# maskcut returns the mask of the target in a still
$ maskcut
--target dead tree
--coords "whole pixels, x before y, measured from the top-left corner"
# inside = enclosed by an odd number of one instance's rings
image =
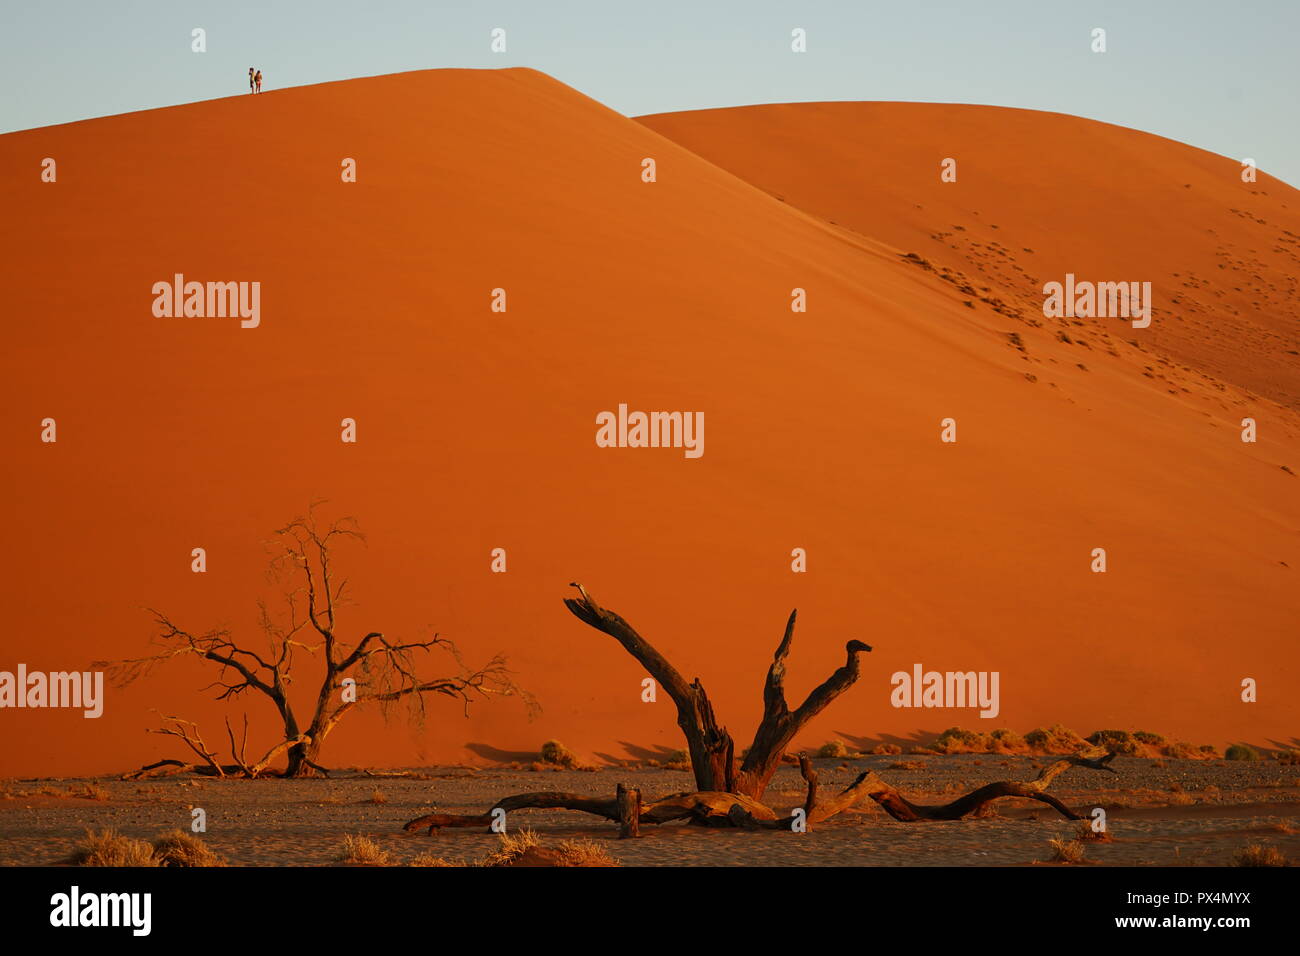
[[[192,722],[169,716],[157,732],[180,737],[201,759],[198,763],[167,759],[143,768],[129,776],[151,776],[184,772],[253,777],[265,775],[302,776],[325,771],[317,759],[331,730],[354,709],[367,705],[379,707],[387,719],[394,707],[405,705],[412,720],[422,721],[430,694],[457,698],[466,711],[473,700],[494,696],[519,696],[532,711],[533,698],[516,684],[504,658],[497,654],[480,667],[466,667],[454,643],[436,634],[426,640],[394,641],[373,630],[352,645],[339,636],[337,614],[345,602],[346,579],[335,580],[330,548],[338,541],[363,539],[351,518],[337,521],[324,530],[317,527],[313,507],[305,518],[298,518],[276,532],[277,554],[272,562],[273,576],[295,582],[286,593],[286,619],[278,620],[259,602],[266,648],[260,650],[238,643],[227,628],[195,634],[155,610],[160,651],[142,658],[96,663],[108,669],[119,687],[143,677],[160,664],[182,657],[196,658],[215,667],[216,701],[233,700],[249,692],[265,698],[277,715],[282,737],[261,759],[249,764],[246,758],[247,715],[242,743],[236,747],[234,733],[226,723],[234,764],[219,764]],[[290,691],[302,654],[319,663],[321,675],[306,722],[301,721]],[[447,653],[456,671],[449,676],[425,676],[422,659],[435,651]],[[286,767],[276,772],[269,764],[286,753]]]
[[[940,807],[913,804],[870,770],[839,793],[824,799],[819,792],[817,774],[806,756],[791,757],[784,750],[797,733],[859,678],[859,654],[872,648],[857,639],[846,643],[846,662],[810,693],[800,706],[791,711],[784,693],[785,664],[792,644],[796,613],[791,614],[764,683],[764,712],[750,748],[737,767],[732,736],[718,722],[699,678],[689,682],[618,614],[600,607],[581,585],[574,583],[581,597],[564,600],[569,610],[583,622],[615,638],[670,695],[677,707],[677,721],[688,743],[697,790],[675,794],[642,805],[633,819],[628,788],[621,784],[612,800],[562,792],[540,792],[506,796],[482,814],[425,814],[403,825],[407,831],[489,826],[498,812],[525,809],[566,809],[597,815],[620,824],[620,835],[633,835],[638,824],[658,824],[684,819],[700,825],[786,830],[823,821],[871,797],[898,821],[958,820],[999,797],[1025,797],[1047,803],[1072,820],[1083,818],[1044,791],[1053,779],[1073,765],[1115,772],[1108,765],[1114,755],[1101,747],[1086,747],[1077,754],[1061,758],[1029,782],[1004,781],[987,785]],[[798,763],[807,788],[803,806],[781,816],[761,801],[768,783],[782,761]]]
[[[719,723],[699,678],[688,684],[678,671],[619,615],[600,607],[579,584],[574,584],[582,597],[564,600],[567,608],[583,622],[615,638],[637,660],[669,695],[677,707],[678,723],[686,739],[699,792],[731,792],[760,800],[790,741],[809,722],[855,682],[859,675],[859,654],[872,648],[857,639],[846,643],[846,662],[812,692],[798,708],[791,712],[785,699],[784,686],[786,662],[792,643],[797,611],[792,611],[766,677],[763,693],[764,713],[749,750],[737,768],[733,738]]]

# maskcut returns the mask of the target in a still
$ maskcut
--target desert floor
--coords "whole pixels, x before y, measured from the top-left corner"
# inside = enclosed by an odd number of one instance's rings
[[[595,795],[611,795],[620,780],[639,787],[647,798],[692,789],[689,773],[653,768],[546,771],[449,767],[412,771],[412,777],[377,777],[354,771],[337,771],[329,779],[240,781],[190,777],[138,782],[109,779],[9,780],[0,785],[0,865],[54,865],[70,852],[86,828],[113,827],[128,835],[150,838],[167,829],[188,827],[194,806],[207,811],[206,841],[234,865],[332,865],[346,834],[369,835],[401,863],[430,851],[450,859],[478,860],[497,844],[498,836],[473,830],[444,831],[434,836],[404,833],[402,823],[431,809],[480,813],[503,795],[528,791],[562,790]],[[644,828],[642,839],[617,841],[613,825],[586,815],[562,811],[519,811],[507,821],[512,829],[532,827],[546,844],[582,837],[598,840],[623,865],[817,865],[1034,865],[1048,860],[1050,838],[1072,836],[1079,825],[1032,801],[1002,799],[991,816],[957,822],[898,824],[871,802],[803,834],[714,830],[676,824]],[[1100,805],[1107,813],[1114,842],[1087,844],[1086,859],[1100,865],[1225,865],[1248,844],[1274,845],[1292,860],[1300,857],[1300,767],[1265,760],[1255,763],[1118,757],[1115,775],[1071,768],[1050,791],[1083,814]],[[816,761],[823,789],[838,790],[865,769],[875,769],[917,803],[941,803],[989,781],[1031,779],[1045,758],[962,755],[881,757]],[[800,805],[804,788],[795,768],[781,768],[766,797],[776,809]],[[69,795],[88,791],[103,799]]]

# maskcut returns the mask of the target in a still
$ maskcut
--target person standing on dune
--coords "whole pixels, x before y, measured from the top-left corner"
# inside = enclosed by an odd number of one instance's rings
[[[255,93],[255,83],[254,68],[250,66],[249,71],[249,80],[250,94]]]
[[[262,81],[262,72],[258,69],[255,76],[256,92],[260,94],[262,90],[261,91]]]

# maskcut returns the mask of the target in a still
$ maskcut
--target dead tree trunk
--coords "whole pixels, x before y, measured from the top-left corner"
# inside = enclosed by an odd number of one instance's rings
[[[846,810],[870,796],[898,821],[957,820],[999,797],[1023,797],[1047,803],[1072,820],[1082,817],[1044,791],[1054,778],[1073,765],[1115,772],[1108,765],[1114,754],[1094,745],[1055,762],[1030,782],[1003,781],[987,785],[950,803],[938,806],[914,805],[872,771],[861,774],[849,787],[827,799],[819,795],[817,775],[806,755],[797,759],[808,789],[802,810],[781,818],[760,800],[782,759],[792,759],[783,751],[798,732],[859,678],[859,654],[872,648],[856,639],[846,643],[846,661],[792,712],[784,694],[785,664],[792,642],[796,613],[791,614],[764,683],[764,713],[752,745],[740,768],[735,767],[733,738],[719,725],[699,678],[690,683],[618,614],[600,607],[581,585],[575,584],[581,598],[565,599],[566,607],[583,622],[614,637],[670,695],[677,707],[678,723],[688,743],[697,787],[696,792],[672,795],[642,806],[639,792],[620,785],[613,800],[559,792],[520,794],[502,798],[485,814],[427,814],[405,823],[407,832],[424,829],[431,834],[443,828],[488,826],[496,810],[537,809],[568,809],[600,816],[620,824],[620,836],[636,835],[640,823],[658,824],[684,818],[701,825],[790,830],[799,819],[810,826]]]
[[[630,788],[621,783],[617,786],[616,795],[616,802],[619,819],[619,839],[639,837],[639,822],[642,810],[640,789]]]
[[[686,739],[698,791],[707,792],[721,791],[741,794],[760,801],[791,740],[809,722],[855,682],[859,675],[859,654],[872,648],[861,641],[851,640],[846,644],[847,662],[808,695],[804,703],[791,712],[784,696],[785,663],[790,650],[797,613],[792,611],[764,685],[764,715],[741,768],[736,767],[733,738],[719,723],[699,678],[688,684],[679,672],[620,616],[599,606],[580,584],[574,584],[582,597],[564,600],[567,608],[583,622],[614,637],[647,671],[670,696],[677,706],[678,724]]]

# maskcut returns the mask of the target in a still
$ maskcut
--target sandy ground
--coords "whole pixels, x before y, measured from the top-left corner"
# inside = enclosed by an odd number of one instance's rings
[[[445,831],[435,836],[403,833],[402,823],[431,809],[482,813],[500,795],[537,790],[564,790],[593,795],[611,794],[619,780],[638,786],[650,797],[691,789],[687,772],[632,768],[550,772],[437,768],[418,771],[416,778],[378,778],[359,773],[336,773],[331,779],[238,781],[185,778],[158,781],[8,780],[0,807],[0,865],[48,865],[67,855],[85,828],[113,827],[128,835],[149,838],[166,829],[188,826],[194,806],[207,810],[207,843],[236,865],[329,865],[346,834],[367,834],[403,863],[430,850],[451,859],[479,860],[499,838],[473,830]],[[1071,836],[1079,825],[1032,801],[1004,799],[994,816],[957,822],[898,824],[872,803],[803,834],[711,830],[677,824],[647,828],[640,840],[618,841],[611,824],[571,812],[521,811],[507,821],[512,828],[531,827],[548,843],[579,837],[595,838],[625,865],[669,866],[1028,865],[1048,859],[1050,838]],[[1275,762],[1163,761],[1118,757],[1116,776],[1071,769],[1051,791],[1082,813],[1100,805],[1108,814],[1113,843],[1088,843],[1087,859],[1102,865],[1225,865],[1249,843],[1274,845],[1291,859],[1300,858],[1300,768]],[[839,789],[868,767],[879,771],[916,802],[942,802],[988,781],[1032,778],[1041,757],[909,756],[816,761],[824,789]],[[781,768],[766,798],[775,807],[786,808],[802,802],[803,784],[793,768]],[[90,782],[109,794],[102,800],[53,795]],[[377,791],[387,802],[371,802]]]

